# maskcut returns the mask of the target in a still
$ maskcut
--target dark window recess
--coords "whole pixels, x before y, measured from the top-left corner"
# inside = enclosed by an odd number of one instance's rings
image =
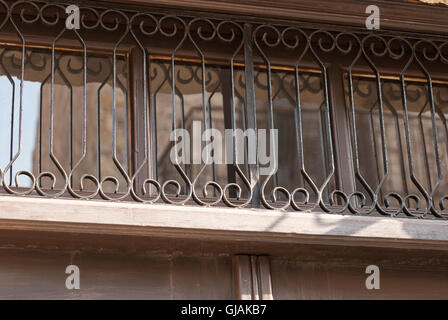
[[[21,51],[15,48],[3,47],[1,53],[0,89],[4,107],[1,119],[1,136],[2,149],[1,168],[5,170],[4,181],[8,187],[18,187],[26,189],[38,183],[39,188],[50,196],[69,188],[77,195],[82,196],[97,189],[98,182],[109,176],[115,176],[122,187],[127,184],[113,160],[113,129],[112,58],[91,53],[86,60],[86,80],[84,85],[84,66],[82,52],[57,51],[54,55],[54,75],[52,79],[52,55],[47,50],[27,48],[23,81],[22,103],[20,99],[21,71]],[[115,101],[115,128],[116,158],[126,173],[129,173],[129,141],[127,89],[128,83],[125,59],[121,57],[116,61],[117,71],[117,83]],[[104,184],[104,192],[113,193],[116,189]],[[125,192],[124,186],[116,192]],[[19,150],[19,137],[21,141],[21,149]]]
[[[444,73],[448,60],[447,39],[376,33],[328,26],[321,30],[306,25],[268,24],[255,20],[245,22],[230,16],[167,15],[152,9],[124,6],[120,9],[81,4],[81,30],[65,29],[65,4],[54,2],[7,1],[0,9],[0,173],[2,194],[132,201],[148,203],[194,204],[210,206],[249,207],[304,211],[319,210],[326,212],[410,216],[446,217],[448,198],[448,146],[446,116],[448,105],[448,74]],[[194,129],[198,123],[201,131],[212,128],[221,134],[223,145],[238,162],[222,163],[194,163],[193,159],[212,142],[207,136],[195,150]],[[244,139],[242,145],[226,144],[225,133],[248,129],[267,130],[267,145]],[[270,146],[277,150],[277,170],[266,175],[266,163],[249,161],[254,145],[274,161]],[[174,148],[190,155],[190,163],[171,161]],[[190,134],[171,142],[170,136],[175,129],[184,129]],[[269,138],[269,129],[278,130],[278,142]]]

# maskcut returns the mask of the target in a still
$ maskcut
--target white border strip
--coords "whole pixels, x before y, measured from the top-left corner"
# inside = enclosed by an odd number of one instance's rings
[[[169,235],[173,237],[206,237],[211,239],[227,233],[227,240],[232,239],[232,233],[236,240],[275,241],[280,242],[297,242],[292,239],[322,238],[322,240],[341,239],[356,241],[361,245],[363,238],[374,246],[382,246],[400,241],[423,242],[438,242],[437,247],[448,248],[448,220],[433,220],[346,215],[336,215],[321,213],[287,212],[264,210],[221,208],[211,208],[195,206],[155,205],[101,201],[88,201],[64,199],[45,199],[24,197],[2,196],[0,200],[0,229],[29,229],[74,232],[151,235]]]

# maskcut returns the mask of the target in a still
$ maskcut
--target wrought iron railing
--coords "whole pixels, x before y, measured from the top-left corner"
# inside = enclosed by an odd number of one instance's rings
[[[448,130],[446,120],[448,109],[448,40],[443,38],[328,26],[324,27],[296,22],[261,20],[212,14],[176,13],[147,8],[86,2],[0,1],[0,97],[0,173],[2,194],[179,204],[194,202],[200,205],[298,210],[321,210],[332,213],[374,214],[446,218],[448,195]],[[204,152],[208,158],[217,156],[211,136],[201,137],[196,150],[184,132],[194,133],[196,120],[201,133],[208,129],[231,133],[226,149],[227,163],[179,161],[182,152],[190,153],[192,158]],[[250,129],[276,129],[279,137],[269,136],[266,145],[246,137],[239,148],[235,137],[238,130],[243,133]],[[80,29],[68,29],[66,7],[76,3],[80,9]],[[270,164],[259,157],[258,149],[268,148],[266,156],[275,162],[275,170],[262,170]],[[174,141],[169,136],[180,132]],[[249,161],[255,151],[255,162]]]

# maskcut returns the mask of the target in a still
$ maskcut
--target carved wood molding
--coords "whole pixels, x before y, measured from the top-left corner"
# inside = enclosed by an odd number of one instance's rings
[[[353,0],[336,1],[332,0],[279,0],[275,1],[265,0],[125,0],[105,0],[110,2],[142,5],[170,9],[189,10],[266,18],[300,21],[311,23],[326,23],[364,28],[367,15],[364,11],[368,5],[376,5],[380,8],[381,18],[381,29],[388,30],[396,30],[435,34],[448,35],[448,6],[441,4],[429,4],[420,2],[399,0],[371,0],[367,1]]]

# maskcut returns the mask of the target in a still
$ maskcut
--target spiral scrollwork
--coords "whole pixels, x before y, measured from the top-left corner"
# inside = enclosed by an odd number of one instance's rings
[[[96,5],[80,5],[80,30],[65,30],[65,4],[40,1],[0,1],[0,31],[8,25],[18,39],[11,49],[1,48],[0,66],[12,89],[11,117],[19,117],[12,121],[11,146],[7,161],[0,170],[1,189],[10,194],[23,196],[33,194],[49,197],[69,196],[78,199],[132,200],[149,204],[161,202],[180,205],[192,202],[202,206],[217,206],[222,203],[231,208],[249,207],[258,201],[266,209],[305,211],[318,210],[329,213],[375,214],[423,218],[429,215],[445,219],[448,215],[448,196],[445,189],[448,171],[445,155],[448,138],[446,115],[443,106],[448,101],[433,74],[448,63],[448,41],[444,38],[426,38],[402,33],[362,32],[354,28],[341,31],[329,27],[313,28],[294,23],[262,23],[211,17],[118,9]],[[204,130],[211,129],[212,102],[221,98],[231,117],[226,120],[226,129],[237,130],[236,105],[241,104],[243,127],[247,126],[248,99],[253,95],[258,106],[266,107],[267,129],[278,130],[277,109],[288,105],[294,115],[287,119],[293,129],[288,132],[296,144],[295,179],[288,187],[280,184],[277,170],[270,171],[262,178],[240,167],[236,160],[239,150],[233,145],[233,162],[227,167],[235,176],[221,185],[215,178],[213,164],[207,158],[194,175],[178,159],[169,165],[179,179],[168,178],[163,183],[158,175],[157,132],[157,112],[170,111],[172,130],[177,130],[179,114],[177,99],[184,103],[182,89],[192,84],[201,88],[200,108]],[[24,73],[46,73],[41,89],[50,87],[49,115],[42,112],[39,124],[48,126],[48,134],[40,132],[39,141],[49,138],[47,154],[52,170],[17,168],[22,151]],[[81,131],[80,156],[68,165],[57,156],[55,122],[54,88],[61,85],[74,96],[73,81],[76,75],[82,83],[82,120],[75,119],[73,124]],[[93,151],[87,148],[87,128],[91,121],[101,125],[101,112],[111,113],[112,149],[108,155],[116,174],[89,173],[83,165]],[[330,94],[335,77],[329,79],[335,65],[340,66],[347,107],[347,155],[339,154],[343,148],[335,148],[339,125],[334,119],[336,106]],[[319,120],[314,129],[325,157],[320,179],[316,178],[308,159],[314,155],[305,146],[309,137],[305,126],[310,105],[318,105]],[[135,147],[133,158],[122,159],[117,141],[119,101],[127,113],[120,119],[128,132],[143,135],[127,143]],[[57,33],[47,46],[48,54],[38,57],[45,46],[29,45],[24,25],[46,28]],[[369,120],[369,130],[377,132],[371,139],[375,153],[367,174],[363,167],[366,161],[361,155],[367,148],[360,134],[367,122],[359,119],[362,111]],[[91,39],[85,39],[96,32],[108,39],[106,59],[88,61]],[[97,119],[87,121],[87,78],[97,84]],[[69,49],[78,52],[64,60],[55,47],[66,37],[75,38],[80,49]],[[415,168],[419,162],[415,149],[419,139],[425,143],[426,178]],[[400,158],[401,182],[405,187],[395,191],[391,185],[398,156]],[[342,183],[339,162],[342,158],[351,163],[345,167],[353,181]],[[171,106],[157,106],[157,95],[168,94],[171,98]],[[152,68],[153,55],[162,54],[167,58],[160,68]],[[287,152],[276,148],[283,143],[277,143],[271,156],[277,160]],[[111,94],[111,106],[100,105],[100,96]],[[215,48],[211,60],[226,60],[209,67],[209,48]],[[393,142],[388,135],[393,125],[399,138]],[[136,123],[131,123],[129,112],[140,112]],[[142,70],[133,69],[129,62],[138,59]],[[128,89],[127,76],[138,77]],[[101,149],[97,148],[98,166],[101,166]],[[175,63],[189,59],[180,70]],[[227,74],[226,83],[221,78],[224,68]],[[153,91],[152,83],[160,80],[159,86]],[[421,85],[409,85],[415,77]],[[211,180],[207,177],[208,169],[213,172]],[[258,163],[250,170],[259,170]],[[119,55],[125,57],[118,65]],[[26,187],[19,184],[27,179]],[[204,142],[212,142],[209,136]]]

